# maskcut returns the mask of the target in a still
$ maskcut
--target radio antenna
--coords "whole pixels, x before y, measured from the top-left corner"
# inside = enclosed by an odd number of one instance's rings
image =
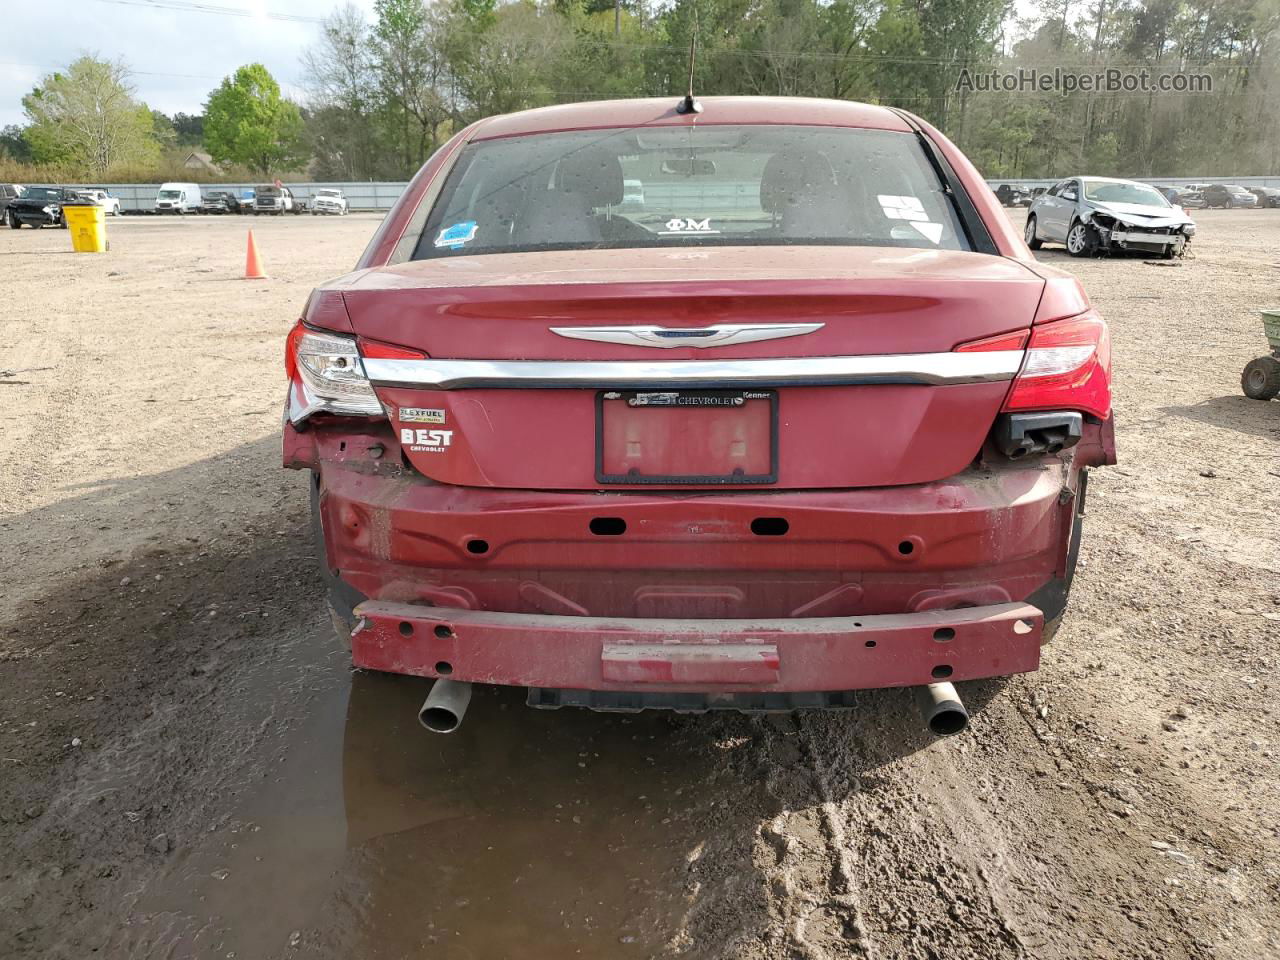
[[[701,113],[703,109],[702,104],[694,97],[694,86],[698,29],[697,9],[694,5],[694,27],[690,42],[689,61],[689,72],[687,94],[677,105],[676,110],[678,114]]]

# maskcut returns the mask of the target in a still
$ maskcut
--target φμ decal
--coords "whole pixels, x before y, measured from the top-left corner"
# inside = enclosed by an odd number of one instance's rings
[[[710,218],[703,219],[674,217],[665,223],[665,229],[659,232],[659,236],[686,235],[715,235],[720,233],[719,229],[714,229],[710,224]]]
[[[441,248],[458,249],[473,240],[479,226],[475,220],[456,223],[441,230],[434,242],[434,247]]]

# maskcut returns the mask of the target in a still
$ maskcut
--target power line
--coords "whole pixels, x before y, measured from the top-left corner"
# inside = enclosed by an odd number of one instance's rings
[[[101,2],[163,10],[257,19],[266,19],[287,22],[323,24],[326,18],[302,15],[278,13],[269,11],[199,2],[195,0],[97,0]]]

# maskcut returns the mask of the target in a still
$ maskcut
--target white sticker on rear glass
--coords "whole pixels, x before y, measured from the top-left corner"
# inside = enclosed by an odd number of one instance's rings
[[[877,198],[887,218],[910,221],[926,221],[930,219],[924,208],[922,203],[918,198],[911,196],[878,195]]]
[[[909,225],[935,244],[940,243],[944,228],[942,224],[930,222],[920,222],[912,221]]]

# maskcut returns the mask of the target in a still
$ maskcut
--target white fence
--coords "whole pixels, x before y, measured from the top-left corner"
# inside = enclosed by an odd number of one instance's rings
[[[336,188],[343,191],[348,200],[350,209],[384,211],[390,209],[408,184],[404,182],[286,183],[294,196],[309,202],[312,196],[322,188]],[[95,183],[71,185],[104,187],[111,195],[121,199],[122,210],[133,212],[150,212],[154,210],[160,184],[126,184]],[[199,184],[203,193],[212,190],[230,191],[241,197],[246,190],[251,197],[255,183],[220,183],[216,184]]]
[[[336,188],[343,191],[352,210],[384,211],[390,209],[406,187],[408,182],[367,182],[301,183],[287,185],[294,195],[308,201],[321,188]],[[154,210],[156,197],[160,184],[98,184],[77,185],[104,187],[121,201],[123,211],[149,212]],[[1223,176],[1219,177],[1161,178],[1136,178],[1148,183],[1164,186],[1213,183],[1237,184],[1246,187],[1280,187],[1280,176]],[[994,189],[1003,183],[1030,188],[1052,186],[1063,177],[1051,179],[988,178],[987,183]],[[229,183],[225,184],[201,184],[201,190],[231,190],[239,197],[247,190],[251,196],[254,183]],[[727,185],[726,197],[737,189],[734,185]]]
[[[1280,176],[1225,176],[1207,177],[1156,177],[1124,178],[1160,186],[1184,186],[1192,184],[1232,184],[1247,188],[1256,187],[1273,187],[1280,188]],[[1074,174],[1067,174],[1053,179],[986,179],[993,190],[1003,183],[1030,189],[1038,187],[1048,188]]]

